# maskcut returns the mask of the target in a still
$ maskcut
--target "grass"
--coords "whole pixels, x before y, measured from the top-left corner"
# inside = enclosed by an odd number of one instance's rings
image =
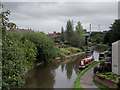
[[[102,90],[109,89],[109,88],[101,83],[96,81],[94,77],[93,76],[93,81],[96,86],[98,86],[98,88],[100,88]]]
[[[82,88],[81,84],[80,83],[80,77],[88,70],[98,63],[104,60],[103,58],[102,60],[101,60],[97,62],[96,61],[92,63],[85,69],[79,74],[73,86],[73,88]]]

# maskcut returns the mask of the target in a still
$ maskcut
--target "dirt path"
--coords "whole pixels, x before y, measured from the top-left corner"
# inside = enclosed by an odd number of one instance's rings
[[[80,83],[83,88],[96,88],[97,90],[101,90],[94,84],[93,79],[93,71],[94,67],[98,65],[100,63],[97,64],[93,67],[87,71],[85,73],[80,79]]]

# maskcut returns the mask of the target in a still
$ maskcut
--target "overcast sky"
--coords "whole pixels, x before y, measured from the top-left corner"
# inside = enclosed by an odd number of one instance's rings
[[[19,29],[20,28],[31,28],[35,30],[36,31],[42,31],[46,33],[50,32],[50,33],[54,31],[58,32],[62,31],[61,30],[62,25],[65,29],[67,20],[73,20],[74,24],[76,24],[76,22],[80,21],[84,29],[87,29],[89,32],[89,24],[92,24],[92,31],[96,31],[109,30],[109,28],[114,21],[114,19],[117,19],[118,17],[118,3],[116,2],[49,2],[51,3],[47,2],[4,2],[4,9],[2,10],[7,10],[7,9],[11,11],[11,15],[9,17],[10,21],[15,22]]]

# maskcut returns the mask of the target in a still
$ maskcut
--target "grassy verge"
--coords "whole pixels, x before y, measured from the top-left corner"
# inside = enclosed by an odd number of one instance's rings
[[[75,84],[74,82],[73,88],[82,88],[81,84],[80,83],[80,77],[88,70],[98,63],[104,60],[103,58],[102,60],[101,60],[97,62],[96,61],[91,64],[79,74],[77,78]]]
[[[93,81],[96,86],[98,86],[98,88],[100,88],[102,90],[109,89],[109,88],[101,83],[96,81],[94,77],[93,76]]]

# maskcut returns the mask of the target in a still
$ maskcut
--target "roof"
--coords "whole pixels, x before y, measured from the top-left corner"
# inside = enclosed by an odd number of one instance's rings
[[[59,36],[60,35],[55,32],[51,33],[48,33],[48,36],[54,38]]]
[[[8,31],[14,32],[18,32],[22,33],[26,31],[30,31],[32,29],[20,29],[17,28],[13,29],[9,29]]]

